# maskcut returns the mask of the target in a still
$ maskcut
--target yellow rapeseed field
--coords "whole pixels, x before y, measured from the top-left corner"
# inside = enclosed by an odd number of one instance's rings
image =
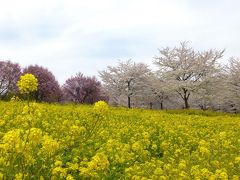
[[[206,112],[190,110],[186,111],[158,111],[137,109],[111,108],[104,102],[98,102],[95,106],[73,105],[61,105],[33,103],[28,104],[15,99],[10,102],[0,102],[0,179],[65,179],[69,180],[76,179],[191,179],[239,179],[240,175],[240,116],[227,114]]]

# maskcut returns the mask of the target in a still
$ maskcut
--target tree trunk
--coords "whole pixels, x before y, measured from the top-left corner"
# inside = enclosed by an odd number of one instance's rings
[[[187,89],[183,88],[183,93],[184,91],[183,98],[185,106],[185,109],[189,109],[190,107],[188,101],[190,94],[190,93]]]
[[[34,101],[39,102],[39,91],[35,91],[37,92],[31,92],[30,95],[30,99],[32,100],[36,100]]]
[[[160,109],[163,110],[163,102],[161,102],[160,105]]]
[[[128,95],[128,108],[131,108],[131,102],[130,95]],[[128,92],[130,91],[130,81],[127,82]]]
[[[150,104],[150,109],[154,108],[153,107],[153,103],[151,101],[150,103],[149,106]]]
[[[131,100],[129,95],[128,98],[128,108],[131,108]]]
[[[184,100],[185,105],[185,109],[189,109],[190,107],[188,102],[188,98],[185,97]]]

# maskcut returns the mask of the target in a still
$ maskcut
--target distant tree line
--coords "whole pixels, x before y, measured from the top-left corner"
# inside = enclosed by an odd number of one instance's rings
[[[24,99],[25,97],[19,93],[16,85],[21,75],[28,73],[33,74],[38,80],[38,90],[31,94],[31,99],[40,102],[70,102],[87,104],[91,104],[97,101],[102,100],[108,101],[108,99],[106,95],[103,90],[101,83],[94,77],[90,77],[82,75],[84,74],[79,73],[76,75],[67,79],[63,86],[60,86],[54,75],[46,68],[36,65],[31,65],[27,67],[22,69],[18,63],[13,63],[9,61],[0,61],[0,99],[4,100],[8,100],[15,95],[19,96]]]
[[[106,70],[100,72],[100,76],[103,82],[104,88],[108,92],[110,103],[117,105],[124,105],[129,107],[136,107],[162,109],[180,109],[197,108],[205,110],[207,109],[237,113],[240,112],[240,59],[232,57],[228,61],[228,65],[222,65],[218,62],[223,56],[224,50],[219,51],[211,49],[204,51],[198,51],[188,46],[188,42],[183,42],[177,47],[170,48],[170,47],[159,49],[159,54],[155,56],[153,63],[158,70],[152,71],[146,64],[133,62],[130,60],[124,62],[120,62],[116,67],[108,66]]]
[[[240,59],[233,57],[229,59],[227,65],[222,65],[218,62],[223,56],[225,50],[214,50],[198,51],[193,48],[189,47],[187,42],[182,42],[179,46],[159,49],[159,53],[154,58],[153,63],[156,67],[156,70],[150,69],[146,64],[133,62],[133,60],[121,61],[115,66],[109,66],[103,71],[98,72],[103,84],[94,77],[89,77],[79,73],[74,76],[69,78],[61,87],[53,74],[46,68],[36,65],[30,65],[22,70],[19,64],[8,61],[0,61],[0,99],[8,99],[12,96],[19,93],[16,84],[21,74],[30,73],[38,77],[39,85],[38,91],[32,94],[32,98],[40,102],[70,102],[87,104],[91,104],[99,100],[109,101],[110,105],[133,107],[161,109],[199,108],[204,110],[209,109],[236,113],[240,112]]]

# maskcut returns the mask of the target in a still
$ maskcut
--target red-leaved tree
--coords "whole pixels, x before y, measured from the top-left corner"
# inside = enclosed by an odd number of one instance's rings
[[[85,76],[81,73],[78,73],[77,75],[66,80],[65,84],[63,86],[63,90],[64,96],[66,101],[71,101],[77,103],[91,104],[95,102],[100,100],[104,100],[106,101],[108,100],[106,96],[103,92],[102,89],[101,83],[94,77],[91,77]]]
[[[46,68],[36,65],[31,65],[24,69],[23,74],[30,73],[34,75],[38,80],[38,89],[34,96],[36,101],[52,102],[56,102],[60,101],[62,95],[60,86],[54,75]]]

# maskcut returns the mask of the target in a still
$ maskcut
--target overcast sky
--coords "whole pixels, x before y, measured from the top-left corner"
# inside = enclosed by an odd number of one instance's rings
[[[226,49],[224,60],[231,56],[240,56],[240,0],[0,0],[0,59],[18,62],[24,67],[31,64],[37,64],[46,67],[52,71],[61,84],[69,77],[76,74],[77,72],[81,72],[86,75],[98,75],[98,71],[103,70],[109,65],[115,65],[119,59],[124,60],[131,59],[137,62],[144,62],[151,65],[154,56],[158,54],[158,48],[169,46],[176,46],[182,41],[189,41],[189,44],[198,50],[202,50],[211,48],[218,49]]]

